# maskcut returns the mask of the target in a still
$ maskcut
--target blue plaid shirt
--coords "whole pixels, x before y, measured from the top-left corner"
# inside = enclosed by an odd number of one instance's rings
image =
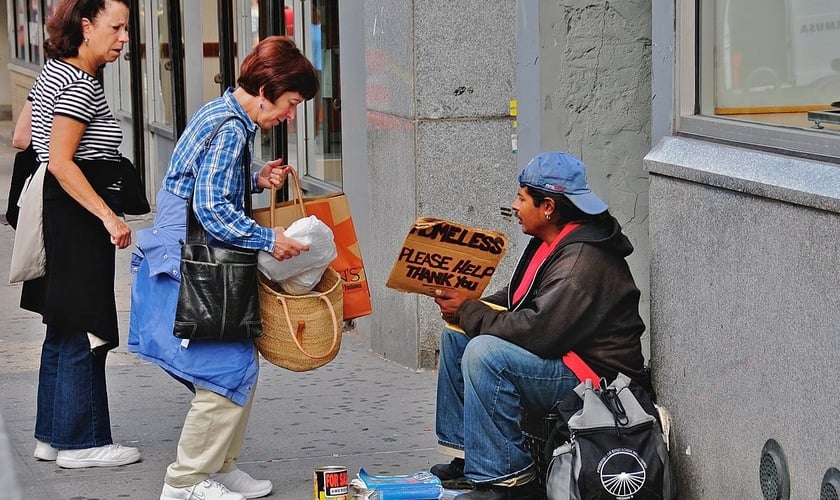
[[[213,239],[224,244],[249,249],[255,249],[272,252],[275,242],[274,230],[259,225],[244,213],[244,180],[241,174],[244,148],[251,145],[255,136],[257,125],[232,96],[233,88],[228,88],[222,96],[207,103],[193,115],[173,151],[162,185],[163,189],[188,201],[195,187],[193,210],[197,219]],[[208,149],[204,143],[214,128],[221,120],[230,115],[235,115],[243,120],[229,120],[223,124],[211,141]],[[250,173],[249,188],[252,192],[261,192],[256,183],[257,173]]]

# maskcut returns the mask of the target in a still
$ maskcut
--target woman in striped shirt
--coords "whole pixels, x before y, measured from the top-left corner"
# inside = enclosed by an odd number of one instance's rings
[[[123,135],[106,102],[104,91],[95,75],[102,65],[117,60],[128,39],[129,0],[62,0],[47,24],[46,61],[31,91],[22,116],[31,118],[31,142],[42,165],[46,164],[43,192],[43,229],[47,262],[45,276],[24,283],[20,306],[41,314],[47,327],[41,355],[37,404],[35,457],[41,460],[55,460],[60,467],[73,468],[126,465],[140,460],[139,450],[113,443],[105,378],[106,353],[119,343],[114,288],[115,248],[126,248],[131,242],[131,230],[121,218],[121,154],[117,151]]]

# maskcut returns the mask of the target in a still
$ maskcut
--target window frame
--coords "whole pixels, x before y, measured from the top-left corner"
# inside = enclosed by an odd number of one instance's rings
[[[701,4],[712,4],[713,0],[678,0],[676,7],[676,40],[675,85],[676,93],[674,107],[674,133],[679,135],[817,160],[840,163],[840,132],[828,129],[815,129],[741,121],[721,116],[701,114],[701,100],[703,92],[712,92],[714,72],[704,78],[702,68],[714,66],[713,40],[714,24],[714,9],[702,9]]]

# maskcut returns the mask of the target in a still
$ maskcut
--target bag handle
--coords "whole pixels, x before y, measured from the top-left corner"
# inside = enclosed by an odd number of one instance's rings
[[[291,187],[294,204],[299,206],[301,217],[306,217],[307,215],[305,209],[302,190],[300,184],[299,178],[294,167],[290,167],[289,171],[289,175],[292,179]],[[271,200],[269,213],[270,227],[275,227],[276,190],[276,187],[272,184],[271,191]]]
[[[194,184],[187,209],[187,242],[203,244],[207,245],[207,237],[205,229],[196,219],[193,208],[195,189]],[[244,207],[246,214],[250,217],[252,214],[252,204],[249,172],[251,164],[250,150],[247,138],[247,126],[246,128],[246,141],[243,153],[243,161],[242,165],[244,189]],[[205,151],[209,148],[212,140],[223,124],[232,119],[238,120],[245,126],[245,122],[236,115],[229,115],[224,117],[221,121],[217,123],[204,142],[204,147]]]
[[[598,384],[601,379],[597,374],[578,354],[573,351],[568,351],[562,358],[562,362],[569,370],[573,372],[580,382],[583,383],[587,380],[592,380],[593,384]]]
[[[299,321],[298,329],[293,328],[290,317],[285,297],[281,296],[276,297],[282,306],[290,333],[297,347],[301,353],[310,358],[316,360],[323,359],[331,355],[338,342],[339,336],[339,327],[338,322],[334,308],[329,299],[324,295],[320,295],[319,299],[325,303],[330,312],[334,329],[334,333],[331,345],[323,355],[313,355],[307,352],[303,347],[300,339],[303,335],[303,331],[305,327],[305,322]]]

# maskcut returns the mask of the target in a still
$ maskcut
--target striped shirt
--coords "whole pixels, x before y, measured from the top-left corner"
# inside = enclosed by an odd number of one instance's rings
[[[48,59],[28,96],[32,104],[32,143],[41,163],[48,160],[53,121],[54,116],[65,116],[83,123],[87,125],[74,156],[77,159],[103,159],[120,161],[121,155],[118,149],[123,137],[122,132],[109,107],[102,87],[95,77],[68,63],[59,59]]]
[[[213,239],[225,244],[248,249],[256,249],[271,252],[276,241],[273,229],[262,227],[244,213],[245,178],[241,175],[244,149],[253,142],[257,126],[233,96],[232,89],[228,89],[223,96],[208,102],[193,115],[175,147],[162,183],[163,189],[188,201],[195,188],[194,211],[197,219]],[[241,118],[229,120],[222,125],[210,142],[209,148],[204,144],[217,124],[230,115]],[[252,172],[249,179],[250,192],[262,191],[256,186],[257,174]]]

